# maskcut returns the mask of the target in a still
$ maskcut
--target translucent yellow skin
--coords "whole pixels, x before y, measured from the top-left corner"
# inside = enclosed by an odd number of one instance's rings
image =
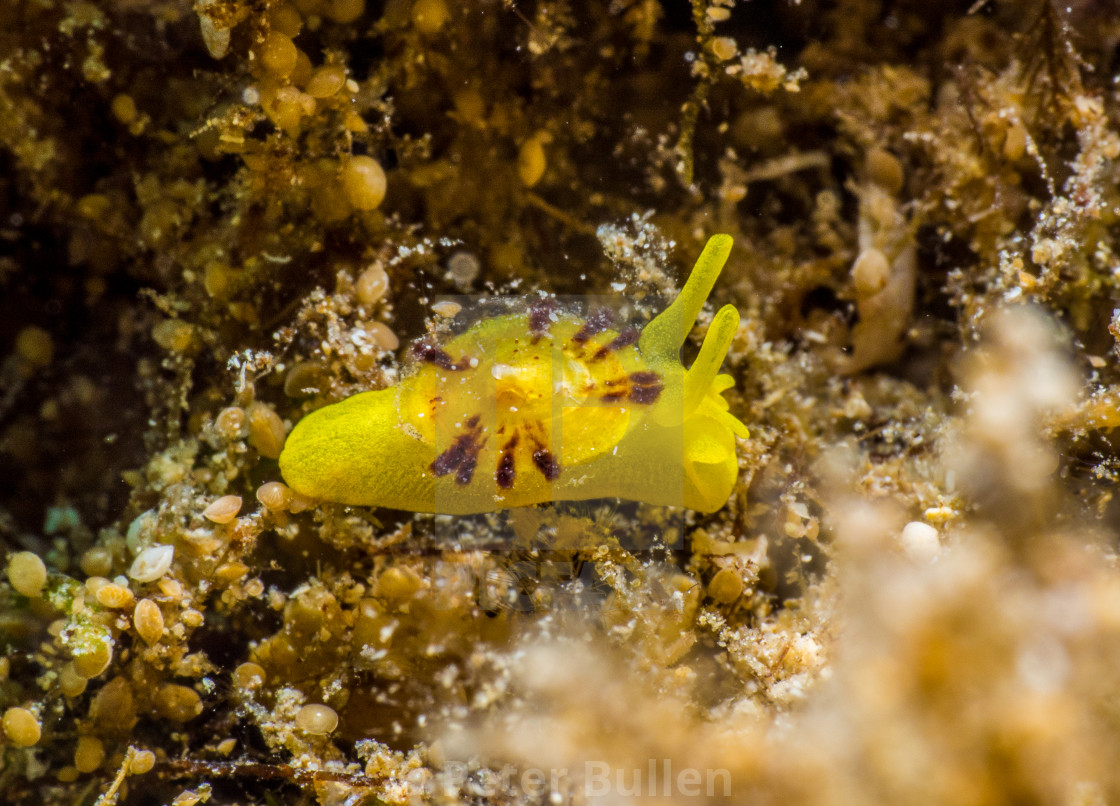
[[[470,514],[553,501],[616,497],[711,512],[725,505],[738,474],[734,436],[748,437],[747,428],[731,414],[721,393],[734,385],[731,376],[717,374],[739,324],[738,312],[728,304],[716,314],[695,363],[685,371],[678,354],[730,252],[732,241],[726,234],[711,237],[678,298],[641,331],[611,329],[606,316],[577,317],[542,305],[527,312],[487,318],[443,345],[414,344],[417,367],[395,387],[359,394],[308,415],[291,431],[280,458],[281,473],[291,488],[308,497],[340,503],[449,514]]]

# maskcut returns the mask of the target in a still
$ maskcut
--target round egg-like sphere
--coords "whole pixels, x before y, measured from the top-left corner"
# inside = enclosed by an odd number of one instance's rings
[[[356,283],[356,291],[359,301],[364,305],[373,305],[385,296],[389,285],[389,277],[383,266],[379,263],[375,263],[360,274]]]
[[[286,430],[283,422],[277,413],[268,405],[260,403],[254,403],[247,410],[248,417],[249,441],[263,456],[272,459],[278,458],[282,450],[286,437]]]
[[[298,57],[298,51],[291,37],[277,31],[271,31],[260,46],[258,52],[263,67],[271,74],[279,78],[287,77],[295,67]]]
[[[743,582],[742,577],[734,568],[723,568],[714,575],[708,585],[708,593],[715,600],[724,604],[730,604],[739,598],[743,590]]]
[[[433,35],[439,31],[448,20],[450,16],[449,10],[444,0],[417,0],[413,5],[411,13],[412,23],[416,30],[425,35]]]
[[[225,495],[217,499],[206,507],[201,514],[213,523],[222,524],[228,524],[236,517],[242,505],[242,497],[235,495]]]
[[[318,99],[324,99],[333,96],[346,84],[346,74],[345,69],[338,65],[326,65],[318,68],[312,72],[306,85],[305,90],[308,95]]]
[[[22,551],[11,555],[8,562],[7,574],[12,587],[21,594],[30,598],[34,598],[40,596],[47,580],[47,570],[41,558],[32,552]]]
[[[11,707],[6,710],[3,716],[2,721],[5,736],[13,744],[20,747],[29,747],[35,745],[41,737],[41,727],[37,718],[30,710],[20,707]]]
[[[379,162],[368,156],[357,156],[350,159],[342,173],[343,190],[347,199],[353,208],[366,211],[376,209],[384,199],[387,187],[386,175]]]
[[[338,724],[338,715],[331,707],[321,704],[310,704],[302,707],[297,713],[295,719],[297,726],[306,732],[316,735],[327,735],[334,731]]]
[[[286,511],[290,505],[292,498],[291,490],[283,483],[269,480],[259,487],[256,493],[257,500],[268,509],[274,512]]]

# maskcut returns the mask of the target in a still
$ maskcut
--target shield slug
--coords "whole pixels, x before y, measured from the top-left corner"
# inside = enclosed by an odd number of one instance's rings
[[[525,311],[484,318],[444,344],[418,340],[410,349],[415,364],[395,387],[358,394],[305,416],[290,433],[279,461],[284,479],[297,493],[339,503],[451,514],[479,513],[552,501],[615,497],[711,512],[725,505],[738,474],[734,436],[747,437],[747,428],[730,412],[722,393],[734,385],[732,377],[718,372],[739,324],[738,310],[727,304],[716,314],[694,364],[687,370],[681,365],[681,349],[731,250],[732,238],[718,234],[710,239],[677,299],[641,330],[624,326],[616,329],[608,309],[591,310],[585,317],[563,311],[552,298],[536,298]]]

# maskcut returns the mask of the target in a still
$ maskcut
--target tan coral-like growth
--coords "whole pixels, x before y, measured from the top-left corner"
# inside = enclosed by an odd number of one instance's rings
[[[1115,711],[1120,630],[1115,428],[1120,424],[1118,181],[1120,118],[1111,79],[1120,16],[1106,3],[785,3],[544,0],[319,0],[105,3],[11,0],[0,5],[0,561],[0,801],[10,804],[266,803],[571,802],[668,799],[782,803],[1107,803],[1120,799]],[[737,380],[728,402],[752,433],[737,444],[740,478],[726,506],[709,515],[610,501],[454,518],[317,504],[282,485],[275,462],[293,425],[308,413],[356,392],[399,382],[401,344],[450,333],[490,295],[529,292],[623,295],[636,322],[674,296],[686,265],[715,231],[736,238],[717,296],[743,314],[725,369]],[[688,364],[713,320],[703,311],[683,357]]]

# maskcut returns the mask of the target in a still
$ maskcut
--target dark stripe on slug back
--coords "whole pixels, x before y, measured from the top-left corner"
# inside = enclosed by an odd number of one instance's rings
[[[558,307],[555,299],[551,297],[537,298],[531,303],[529,311],[529,325],[531,334],[535,336],[541,336],[548,332],[551,322],[551,315]]]
[[[471,368],[469,356],[464,356],[455,362],[447,352],[436,346],[425,342],[415,342],[412,347],[412,353],[415,358],[423,362],[432,364],[448,371],[463,371]]]
[[[627,376],[604,379],[603,384],[607,388],[599,397],[604,402],[613,403],[628,397],[630,390],[630,380]]]
[[[551,452],[545,449],[538,449],[533,454],[533,460],[535,465],[545,478],[550,481],[555,480],[560,475],[561,467],[559,463],[553,456]]]
[[[497,469],[495,473],[495,479],[498,486],[503,489],[511,489],[516,476],[514,458],[512,453],[503,453],[500,457]]]
[[[620,332],[612,341],[595,352],[592,357],[592,361],[598,361],[615,351],[631,345],[637,342],[641,332],[635,328],[629,327]]]
[[[495,479],[498,486],[503,489],[509,489],[513,486],[516,475],[514,453],[519,441],[519,435],[515,432],[509,440],[504,444],[495,475]]]
[[[578,331],[572,336],[572,340],[577,343],[583,343],[595,335],[609,328],[613,322],[613,313],[607,308],[599,308],[592,312]]]
[[[467,456],[457,470],[455,478],[457,484],[464,485],[469,484],[472,478],[477,462],[477,451],[475,455]]]
[[[631,386],[629,396],[632,401],[639,404],[652,404],[658,399],[664,387],[660,376],[654,372],[644,371],[630,373],[629,378]]]
[[[459,436],[452,445],[436,457],[429,467],[432,473],[438,477],[445,476],[457,469],[462,463],[474,444],[473,437],[468,434]]]
[[[429,466],[429,470],[438,478],[455,472],[455,483],[462,485],[469,484],[473,476],[479,454],[486,441],[476,427],[479,419],[476,415],[467,422],[469,432],[458,436],[452,445],[440,454]]]

